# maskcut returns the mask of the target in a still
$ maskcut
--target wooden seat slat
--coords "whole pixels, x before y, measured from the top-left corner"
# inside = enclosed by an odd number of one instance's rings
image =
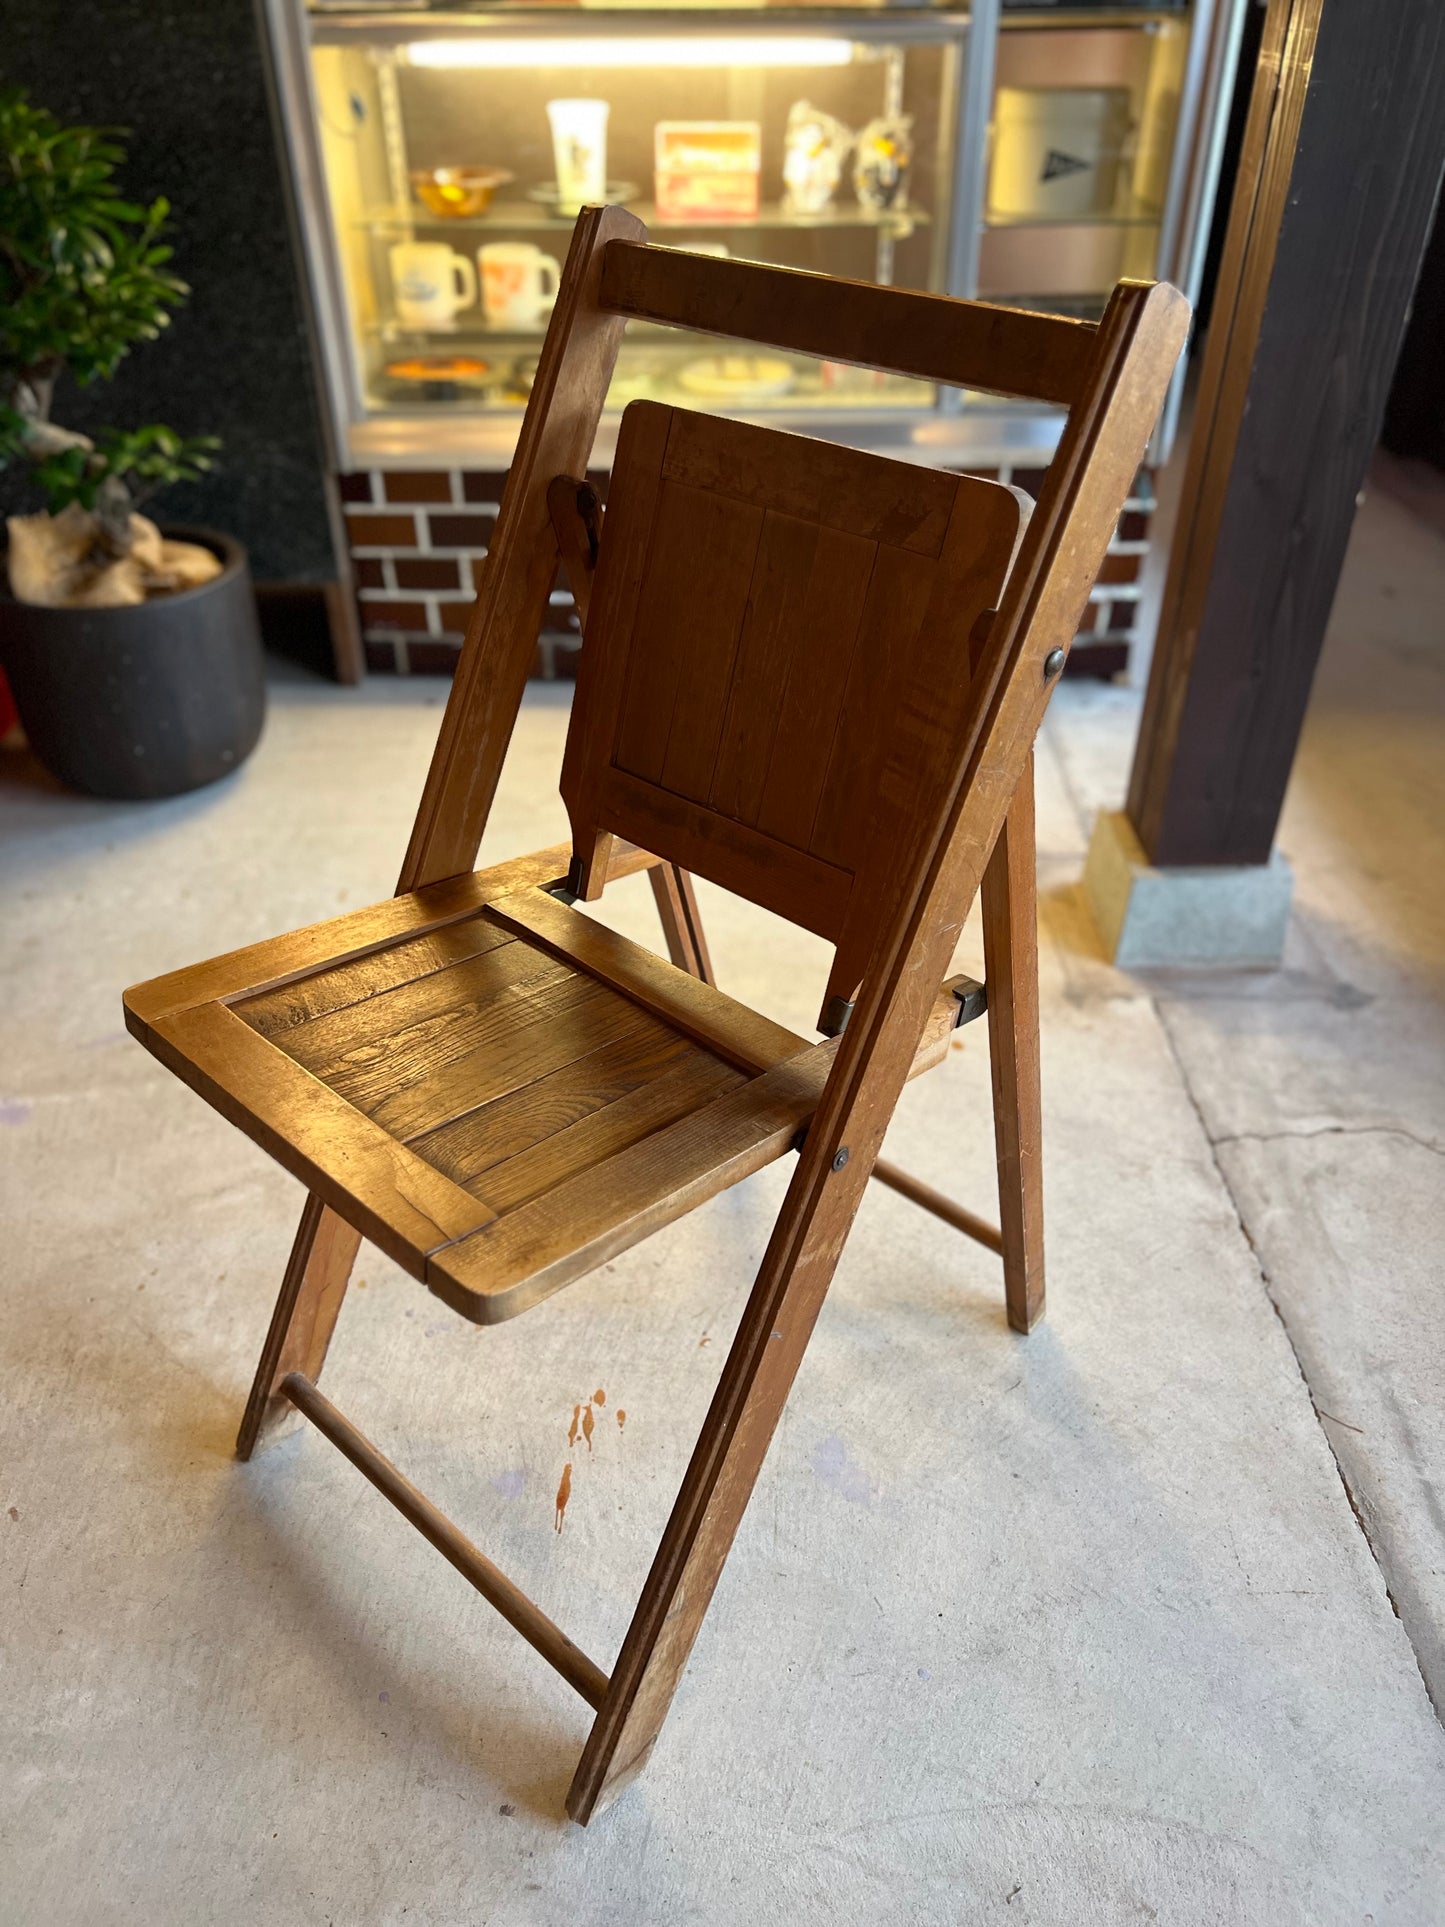
[[[709,1198],[781,1156],[816,1109],[836,1047],[830,1042],[814,1045],[571,1178],[432,1256],[427,1269],[428,1285],[467,1318],[487,1325],[515,1316]]]
[[[662,1024],[642,1023],[622,1036],[469,1111],[445,1125],[409,1140],[412,1150],[464,1187],[496,1166],[577,1123],[695,1054],[697,1047]]]
[[[670,1068],[580,1120],[497,1165],[465,1186],[499,1218],[693,1113],[719,1095],[744,1083],[746,1075],[703,1050],[690,1046]],[[666,1177],[659,1171],[658,1182],[666,1189]]]
[[[233,1003],[232,1008],[264,1036],[272,1036],[424,978],[493,949],[510,940],[511,933],[476,913],[453,923],[442,925],[421,935]]]

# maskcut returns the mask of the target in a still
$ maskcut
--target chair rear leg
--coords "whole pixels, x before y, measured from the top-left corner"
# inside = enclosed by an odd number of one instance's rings
[[[661,921],[669,955],[673,964],[711,986],[715,983],[691,875],[676,864],[660,863],[651,868],[649,874]]]
[[[237,1457],[249,1460],[258,1445],[276,1437],[294,1415],[294,1406],[278,1389],[287,1374],[297,1370],[313,1381],[320,1373],[359,1247],[361,1235],[313,1194],[307,1198],[237,1440]]]
[[[1043,1314],[1045,1294],[1042,1177],[1036,878],[1033,763],[1030,755],[983,879],[981,893],[1002,1246],[1008,1323],[1026,1334]]]

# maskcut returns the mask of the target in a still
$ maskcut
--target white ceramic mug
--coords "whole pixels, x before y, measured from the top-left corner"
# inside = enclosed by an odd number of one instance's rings
[[[478,251],[482,306],[489,326],[533,328],[550,312],[560,286],[560,263],[531,243],[496,243],[485,246]]]
[[[558,213],[574,216],[584,204],[600,204],[606,201],[606,147],[609,103],[600,99],[556,99],[547,103],[557,175]]]
[[[470,260],[441,243],[401,243],[390,248],[390,262],[398,320],[403,326],[415,328],[451,328],[456,314],[477,299],[477,280]]]

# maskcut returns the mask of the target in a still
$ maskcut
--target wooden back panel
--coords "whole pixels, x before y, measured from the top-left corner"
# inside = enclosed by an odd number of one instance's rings
[[[397,889],[405,891],[472,868],[530,670],[555,571],[556,547],[547,508],[547,488],[556,475],[585,473],[626,319],[638,317],[987,391],[1076,406],[1088,391],[1099,331],[1095,324],[647,245],[644,225],[622,207],[584,208],[577,221],[456,675]]]
[[[984,614],[996,607],[1029,503],[1016,490],[758,427],[644,402],[631,405],[622,420],[561,784],[574,830],[579,895],[601,893],[610,834],[619,834],[820,934],[840,946],[829,994],[851,999],[919,834],[937,821],[966,721],[971,685],[970,643]]]

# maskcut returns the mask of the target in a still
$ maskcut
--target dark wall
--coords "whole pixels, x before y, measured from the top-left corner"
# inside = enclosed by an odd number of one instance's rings
[[[59,391],[53,415],[79,430],[160,420],[185,433],[216,433],[224,442],[217,471],[198,484],[169,490],[152,505],[165,519],[201,521],[225,528],[247,543],[258,581],[322,581],[337,575],[323,487],[323,441],[256,23],[248,0],[5,0],[0,79],[27,87],[33,100],[67,121],[113,124],[131,129],[122,191],[141,202],[163,193],[172,204],[175,269],[191,284],[192,296],[157,342],[139,345],[110,382]],[[40,506],[10,472],[0,476],[0,498],[9,509]]]

